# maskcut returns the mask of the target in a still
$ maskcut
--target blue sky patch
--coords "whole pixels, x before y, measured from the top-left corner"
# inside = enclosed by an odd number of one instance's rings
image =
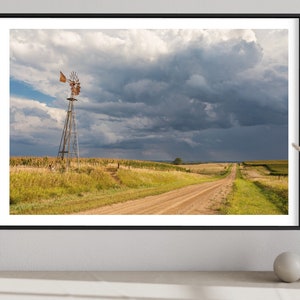
[[[10,78],[10,92],[11,96],[16,96],[24,98],[26,98],[39,101],[39,102],[43,102],[48,104],[52,102],[55,98],[40,92],[36,90],[30,85],[24,82]]]

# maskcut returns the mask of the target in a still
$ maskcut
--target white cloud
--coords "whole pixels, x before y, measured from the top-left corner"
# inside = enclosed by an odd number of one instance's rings
[[[77,46],[79,49],[82,45],[82,39],[81,35],[74,31],[64,30],[60,30],[62,31],[57,31],[52,35],[51,42],[55,43],[54,44],[54,46],[58,46],[63,48],[67,48]]]
[[[255,30],[255,34],[257,38],[257,42],[260,44],[263,49],[264,57],[264,63],[280,65],[281,64],[286,65],[288,58],[288,53],[287,49],[288,45],[288,30],[279,30],[273,29],[275,30]]]
[[[45,103],[41,103],[33,100],[12,97],[10,104],[10,134],[13,139],[28,139],[37,143],[45,144],[46,143],[52,144],[52,143],[56,144],[63,127],[63,124],[66,112],[60,109],[47,106]],[[53,136],[56,140],[52,141]]]
[[[202,87],[206,88],[207,87],[207,83],[205,78],[202,75],[198,74],[192,74],[188,80],[187,79],[187,84],[193,87],[204,88]]]

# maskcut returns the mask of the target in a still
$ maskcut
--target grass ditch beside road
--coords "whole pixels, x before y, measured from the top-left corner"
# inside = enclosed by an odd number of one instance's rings
[[[235,180],[232,192],[229,195],[224,206],[221,210],[222,213],[230,215],[277,215],[288,214],[288,194],[287,173],[286,160],[283,164],[281,161],[269,163],[268,161],[264,163],[260,162],[241,164],[237,170],[237,176]],[[280,176],[272,175],[275,169],[277,175],[280,173]],[[274,169],[270,171],[271,167]]]

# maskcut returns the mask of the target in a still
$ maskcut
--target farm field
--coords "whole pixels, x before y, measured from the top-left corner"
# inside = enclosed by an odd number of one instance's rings
[[[288,213],[288,186],[287,161],[261,161],[237,163],[207,163],[175,166],[171,164],[145,161],[93,158],[86,158],[80,159],[80,169],[74,161],[68,172],[65,172],[64,165],[49,157],[12,157],[10,163],[10,214],[179,214],[284,214]]]
[[[200,183],[213,181],[219,179],[221,175],[215,174],[210,175],[194,173],[184,167],[170,164],[145,161],[125,160],[92,158],[80,159],[80,167],[78,170],[75,161],[69,171],[65,172],[63,163],[57,162],[55,158],[17,157],[10,160],[10,214],[70,214],[130,200],[152,195],[159,194],[186,186]]]
[[[229,163],[203,163],[199,164],[190,164],[180,165],[181,167],[191,171],[191,172],[206,175],[223,175],[227,173],[228,171],[228,169]]]

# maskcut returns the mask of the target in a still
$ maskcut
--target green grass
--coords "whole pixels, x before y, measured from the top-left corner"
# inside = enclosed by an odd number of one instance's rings
[[[287,200],[286,195],[280,194],[273,189],[269,187],[258,182],[253,182],[249,180],[243,178],[239,169],[237,171],[237,177],[234,183],[233,190],[228,197],[225,204],[221,209],[221,213],[232,215],[279,215],[288,213],[287,206]]]
[[[254,183],[260,190],[269,201],[276,206],[281,213],[282,214],[288,214],[288,189],[270,187],[269,185],[262,183],[264,182],[255,181]]]

